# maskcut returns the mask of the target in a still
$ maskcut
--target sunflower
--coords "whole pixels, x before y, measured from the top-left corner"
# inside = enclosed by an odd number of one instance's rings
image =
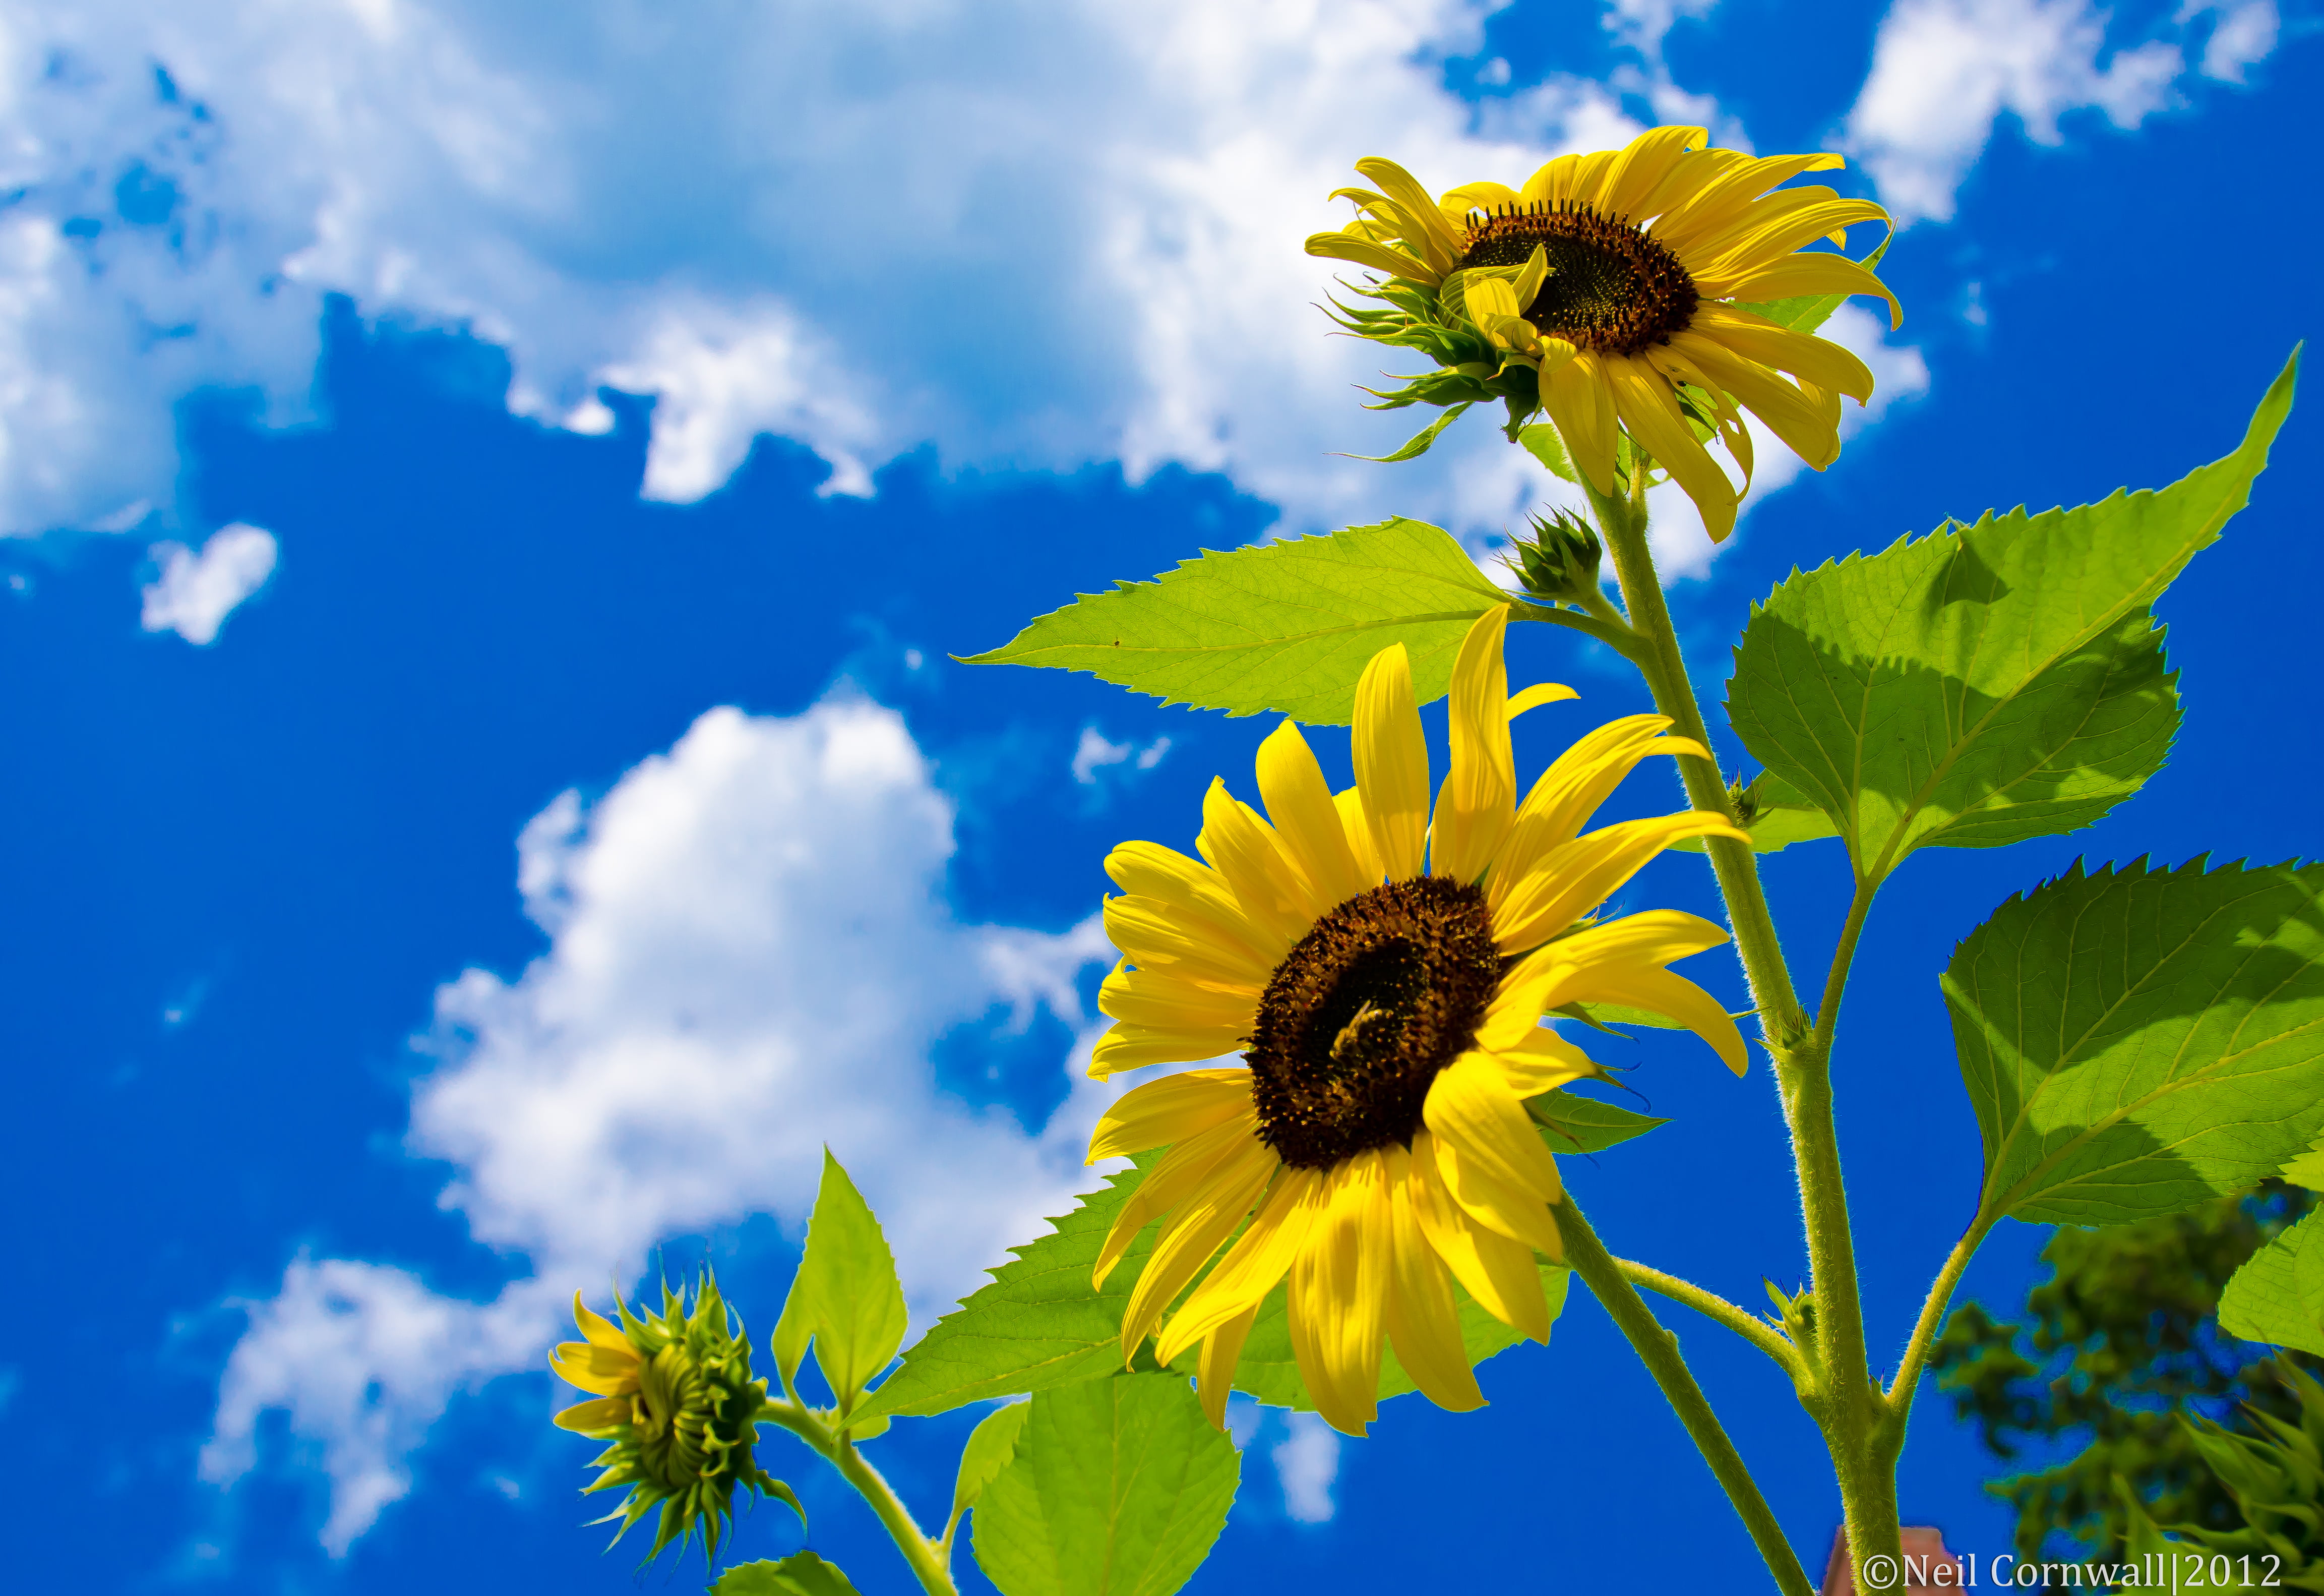
[[[1731,531],[1739,493],[1702,446],[1716,435],[1750,478],[1752,446],[1739,412],[1748,410],[1815,470],[1837,458],[1840,395],[1868,401],[1874,378],[1854,354],[1746,308],[1796,296],[1877,294],[1901,323],[1901,306],[1868,268],[1839,254],[1795,253],[1821,236],[1842,244],[1849,226],[1889,219],[1881,207],[1817,186],[1777,189],[1797,174],[1845,165],[1831,152],[1757,158],[1707,147],[1704,128],[1671,125],[1645,133],[1622,150],[1557,157],[1515,189],[1493,181],[1463,184],[1434,200],[1403,167],[1375,157],[1356,165],[1379,189],[1340,189],[1360,213],[1343,231],[1311,235],[1306,250],[1384,272],[1387,283],[1361,290],[1392,309],[1351,313],[1347,324],[1365,335],[1430,351],[1445,368],[1387,398],[1390,403],[1507,398],[1515,425],[1536,405],[1547,411],[1578,468],[1601,494],[1612,494],[1619,431],[1666,469],[1695,503],[1715,540]]]
[[[630,1496],[601,1522],[620,1519],[616,1537],[659,1504],[663,1509],[650,1557],[673,1540],[698,1531],[714,1556],[732,1517],[732,1497],[737,1485],[792,1500],[788,1488],[757,1466],[753,1458],[756,1417],[765,1402],[767,1381],[752,1378],[748,1338],[738,1333],[714,1279],[706,1274],[691,1302],[665,1287],[662,1311],[638,1317],[616,1296],[617,1323],[588,1309],[576,1293],[573,1315],[585,1340],[558,1344],[549,1360],[556,1375],[593,1397],[554,1416],[558,1426],[612,1444],[592,1463],[603,1472],[584,1492],[630,1486]]]
[[[1194,860],[1149,842],[1123,844],[1105,866],[1124,894],[1107,900],[1104,924],[1125,957],[1104,983],[1099,1007],[1117,1023],[1094,1048],[1093,1075],[1241,1052],[1246,1066],[1187,1070],[1132,1089],[1093,1132],[1091,1161],[1168,1146],[1113,1223],[1094,1270],[1100,1285],[1148,1222],[1165,1221],[1128,1303],[1120,1333],[1126,1360],[1158,1325],[1164,1363],[1200,1342],[1199,1382],[1213,1423],[1261,1301],[1287,1276],[1289,1329],[1302,1377],[1326,1420],[1354,1435],[1375,1415],[1383,1334],[1422,1391],[1456,1411],[1482,1404],[1457,1325],[1452,1282],[1511,1328],[1545,1342],[1550,1325],[1534,1254],[1560,1257],[1558,1171],[1525,1100],[1602,1071],[1540,1019],[1561,1005],[1608,1001],[1659,1012],[1698,1032],[1739,1074],[1747,1057],[1739,1032],[1718,1001],[1665,966],[1729,938],[1693,915],[1658,909],[1598,923],[1591,912],[1656,853],[1684,837],[1742,835],[1719,816],[1696,811],[1582,829],[1612,789],[1646,756],[1703,752],[1654,715],[1618,719],[1572,745],[1517,803],[1509,724],[1516,714],[1573,693],[1548,683],[1509,697],[1501,652],[1507,605],[1477,621],[1458,655],[1450,694],[1451,770],[1430,817],[1430,769],[1404,646],[1374,656],[1359,685],[1352,734],[1357,786],[1334,797],[1298,726],[1287,721],[1260,745],[1256,771],[1266,818],[1213,782]],[[1166,1323],[1164,1311],[1223,1246],[1226,1252]]]

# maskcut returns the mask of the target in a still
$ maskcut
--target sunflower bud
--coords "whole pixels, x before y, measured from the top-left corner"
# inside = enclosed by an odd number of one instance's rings
[[[752,1456],[756,1418],[766,1399],[767,1381],[751,1378],[748,1337],[733,1323],[713,1277],[706,1270],[691,1300],[664,1286],[662,1311],[640,1318],[615,1296],[618,1324],[586,1308],[576,1293],[574,1315],[585,1341],[558,1344],[549,1358],[553,1371],[594,1398],[556,1415],[557,1425],[611,1444],[591,1464],[604,1471],[584,1493],[628,1486],[629,1497],[598,1523],[620,1519],[615,1539],[659,1504],[661,1517],[650,1556],[697,1531],[713,1556],[732,1519],[732,1498],[738,1485],[797,1503],[788,1488],[758,1467]]]
[[[1512,539],[1512,556],[1504,556],[1503,563],[1517,575],[1526,596],[1543,604],[1581,604],[1598,590],[1602,547],[1595,530],[1578,517],[1561,508],[1547,517],[1532,516],[1532,536]]]

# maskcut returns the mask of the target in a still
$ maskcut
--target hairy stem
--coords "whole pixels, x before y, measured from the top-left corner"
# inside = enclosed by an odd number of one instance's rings
[[[1812,1030],[1794,988],[1749,845],[1712,836],[1705,841],[1769,1052],[1793,1143],[1811,1268],[1816,1341],[1809,1360],[1819,1379],[1800,1394],[1826,1437],[1847,1512],[1850,1543],[1858,1558],[1900,1552],[1892,1463],[1884,1469],[1873,1460],[1873,1437],[1888,1407],[1870,1376],[1853,1241],[1831,1107],[1829,1022],[1836,1019],[1838,986],[1831,987]],[[1677,760],[1689,799],[1696,808],[1736,818],[1661,588],[1648,542],[1645,481],[1648,463],[1639,456],[1625,497],[1587,490],[1619,583],[1630,625],[1644,646],[1641,668],[1659,711],[1707,752]],[[1841,985],[1862,917],[1858,911],[1835,973]]]
[[[789,1431],[832,1463],[875,1511],[928,1596],[957,1596],[948,1568],[950,1543],[927,1537],[881,1472],[861,1456],[851,1440],[821,1415],[795,1401],[770,1400],[761,1407],[758,1422],[775,1424]]]
[[[1981,1213],[1953,1249],[1930,1288],[1895,1378],[1888,1389],[1886,1422],[1876,1436],[1877,1445],[1892,1459],[1901,1454],[1906,1425],[1919,1380],[1952,1295],[1968,1265],[1994,1221]]]
[[[1614,1261],[1626,1280],[1684,1305],[1723,1325],[1766,1353],[1797,1383],[1806,1376],[1798,1351],[1779,1331],[1732,1302],[1700,1286],[1633,1260],[1618,1259]]]
[[[1784,1596],[1815,1596],[1812,1585],[1748,1469],[1683,1361],[1674,1334],[1660,1324],[1626,1277],[1623,1268],[1605,1249],[1569,1194],[1553,1209],[1565,1246],[1565,1261],[1593,1292],[1652,1375],[1730,1500]]]

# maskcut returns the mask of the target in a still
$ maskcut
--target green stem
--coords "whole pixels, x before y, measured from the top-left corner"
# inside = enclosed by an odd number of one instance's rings
[[[1761,1350],[1798,1383],[1807,1378],[1798,1350],[1779,1331],[1730,1301],[1700,1286],[1633,1260],[1616,1259],[1616,1264],[1625,1279],[1690,1307],[1718,1323]]]
[[[1937,1333],[1961,1276],[1994,1221],[1981,1213],[1955,1246],[1931,1287],[1887,1396],[1886,1423],[1876,1436],[1876,1444],[1892,1458],[1901,1454],[1906,1425],[1917,1387]]]
[[[957,1596],[948,1570],[949,1540],[938,1541],[925,1536],[888,1482],[859,1453],[851,1440],[817,1413],[795,1401],[770,1400],[760,1410],[757,1422],[775,1424],[788,1430],[832,1463],[875,1511],[928,1596]]]
[[[1568,1192],[1554,1211],[1564,1245],[1565,1261],[1591,1288],[1650,1372],[1728,1496],[1784,1596],[1815,1596],[1814,1589],[1750,1473],[1681,1357],[1675,1335],[1660,1324],[1626,1277],[1623,1268],[1606,1250]]]
[[[1512,599],[1513,615],[1515,619],[1542,622],[1563,626],[1585,633],[1643,667],[1642,646],[1638,639],[1609,604],[1606,614],[1581,613],[1522,599]]]
[[[1828,1441],[1857,1558],[1900,1552],[1892,1464],[1884,1469],[1874,1461],[1873,1436],[1886,1418],[1887,1405],[1871,1380],[1850,1226],[1831,1108],[1829,1029],[1812,1031],[1791,980],[1750,846],[1730,838],[1705,839],[1770,1056],[1793,1142],[1812,1274],[1816,1342],[1808,1357],[1819,1378],[1800,1395]],[[1587,490],[1616,570],[1630,624],[1650,656],[1641,668],[1659,709],[1683,735],[1711,750],[1707,725],[1692,688],[1649,549],[1645,488],[1647,461],[1640,455],[1626,498]],[[1707,754],[1677,761],[1688,797],[1696,808],[1736,818],[1716,759]],[[1852,936],[1835,975],[1843,983]],[[1818,1018],[1836,1017],[1837,1001],[1827,1001]]]

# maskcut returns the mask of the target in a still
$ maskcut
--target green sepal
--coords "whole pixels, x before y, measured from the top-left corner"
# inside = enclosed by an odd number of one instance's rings
[[[964,660],[1076,669],[1164,701],[1246,715],[1274,709],[1310,724],[1347,724],[1352,718],[1355,687],[1364,668],[1379,650],[1400,641],[1409,651],[1416,701],[1426,704],[1446,690],[1459,647],[1477,616],[1509,600],[1448,533],[1425,522],[1402,519],[1223,552],[1208,551],[1149,582],[1127,582],[1038,618],[1004,646]]]
[[[985,1489],[973,1509],[973,1545],[979,1565],[1004,1596],[1173,1596],[1201,1565],[1225,1523],[1240,1482],[1240,1456],[1228,1435],[1213,1427],[1188,1382],[1179,1375],[1126,1375],[1048,1389],[1033,1397],[1010,1460]]]
[[[1942,981],[1961,1067],[1985,1147],[1984,1213],[2039,1222],[2106,1224],[2163,1214],[2256,1185],[2310,1146],[2324,1127],[2324,865],[2204,868],[2200,859],[2172,871],[2138,863],[2088,874],[2080,867],[2006,903],[1958,947]]]
[[[1464,401],[1451,406],[1436,420],[1388,456],[1378,457],[1342,453],[1342,457],[1359,459],[1373,463],[1401,463],[1425,454],[1442,432],[1470,408],[1475,401]]]
[[[1755,610],[1736,653],[1728,704],[1730,723],[1751,754],[1830,816],[1864,877],[1876,881],[1923,845],[1987,847],[2084,826],[2109,811],[2159,770],[2177,730],[2178,697],[2148,606],[2244,504],[2293,399],[2297,351],[2262,401],[2238,448],[2160,492],[2119,493],[2095,506],[1994,516],[1792,576]]]
[[[761,1560],[730,1567],[710,1589],[710,1596],[858,1596],[855,1589],[837,1565],[828,1563],[811,1551],[803,1550],[778,1561]]]
[[[1545,1132],[1545,1140],[1554,1153],[1594,1154],[1642,1135],[1669,1122],[1666,1119],[1650,1116],[1559,1089],[1526,1101],[1528,1112]],[[1654,1023],[1668,1023],[1658,1015]]]

